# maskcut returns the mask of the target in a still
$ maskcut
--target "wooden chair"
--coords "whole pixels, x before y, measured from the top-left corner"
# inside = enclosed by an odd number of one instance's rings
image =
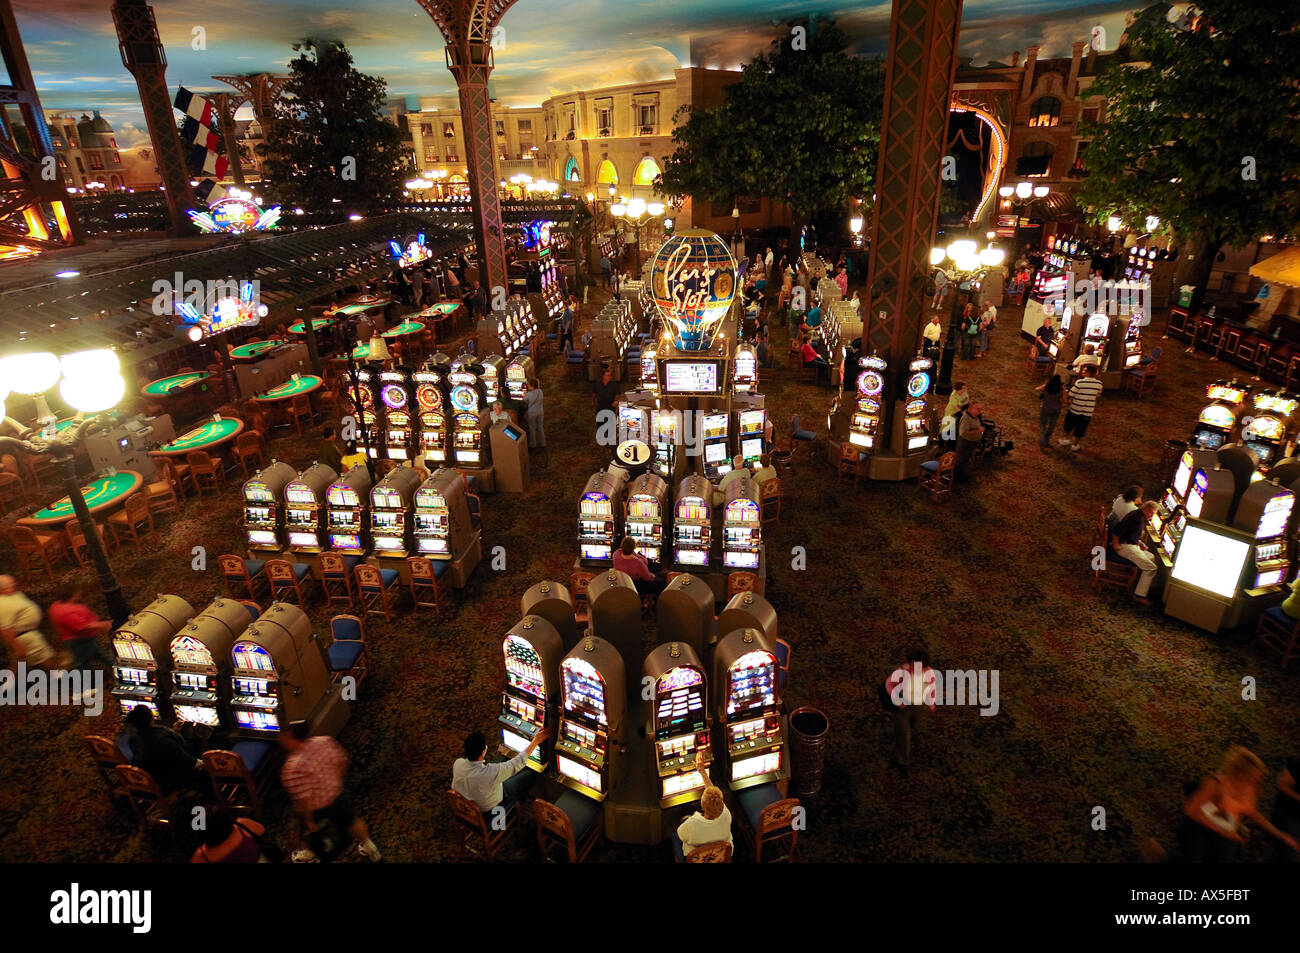
[[[355,604],[355,597],[348,558],[337,552],[327,551],[319,553],[318,560],[321,572],[322,589],[330,606],[337,602],[341,602],[351,610]]]
[[[781,501],[781,480],[774,476],[759,483],[760,490],[759,497],[761,520],[761,524],[765,525],[770,522],[779,522]]]
[[[246,423],[254,430],[261,434],[267,433],[271,415],[264,403],[251,399],[243,404],[241,414]]]
[[[1049,355],[1041,355],[1036,344],[1032,344],[1029,348],[1027,363],[1027,367],[1031,374],[1036,371],[1042,376],[1046,376],[1055,363],[1055,360]]]
[[[98,772],[108,787],[111,795],[114,799],[127,797],[128,793],[120,777],[114,773],[114,769],[128,763],[126,756],[116,741],[110,738],[92,735],[85,738],[85,743]]]
[[[182,504],[182,496],[177,484],[177,480],[171,467],[164,463],[159,472],[160,480],[146,485],[145,491],[150,512],[156,515],[179,512]]]
[[[173,818],[176,802],[173,796],[162,791],[153,777],[144,769],[123,762],[111,769],[111,774],[115,776],[137,817],[143,825],[157,824],[170,831],[174,830]]]
[[[255,604],[260,591],[265,591],[268,581],[265,571],[265,560],[246,560],[231,554],[223,554],[218,557],[219,566],[230,598],[239,599],[243,593]]]
[[[1090,557],[1094,570],[1093,588],[1099,590],[1104,586],[1115,586],[1132,593],[1140,575],[1140,569],[1131,562],[1113,551],[1111,544],[1111,536],[1108,524],[1109,506],[1101,505],[1098,521],[1094,527],[1092,552]]]
[[[47,456],[24,453],[17,458],[18,465],[25,476],[27,484],[34,484],[39,490],[44,490],[46,481],[56,486],[60,483],[59,475],[53,462]]]
[[[236,439],[232,450],[232,454],[239,468],[242,475],[246,478],[264,468],[266,455],[261,432],[257,430],[249,430],[240,434]],[[256,466],[250,469],[249,462],[255,460]]]
[[[784,698],[784,688],[788,681],[790,661],[792,649],[790,644],[783,639],[775,638],[773,648],[778,664],[777,678],[779,691]]]
[[[262,608],[257,602],[245,599],[236,599],[235,601],[246,607],[250,614],[252,621],[256,621],[262,613]]]
[[[804,443],[811,445],[816,439],[815,432],[804,429],[800,426],[800,415],[793,415],[791,421],[789,436],[790,440],[788,459],[792,459],[799,444]]]
[[[222,806],[234,814],[246,813],[260,820],[268,787],[274,777],[273,765],[276,749],[273,743],[261,741],[240,741],[230,750],[216,749],[205,751],[201,756],[203,767],[211,781],[213,790]]]
[[[202,495],[206,480],[214,492],[220,492],[223,486],[225,477],[224,470],[206,451],[196,450],[186,454],[186,463],[198,494]]]
[[[141,541],[154,534],[156,529],[150,507],[148,493],[136,492],[127,498],[121,510],[108,517],[106,524],[116,545],[120,548],[123,538],[128,536],[135,547],[139,548]],[[147,525],[147,531],[142,530]]]
[[[26,499],[27,495],[16,459],[13,455],[6,454],[0,457],[0,515],[8,511],[12,504],[22,504]]]
[[[55,532],[38,533],[29,527],[15,525],[7,528],[6,534],[17,555],[24,572],[24,585],[30,585],[33,567],[43,567],[48,576],[53,577],[54,566],[68,556],[68,551],[65,533]]]
[[[862,466],[866,461],[866,456],[857,445],[851,443],[846,440],[841,445],[841,453],[837,465],[837,482],[846,476],[852,476],[855,490],[865,474]]]
[[[79,520],[73,519],[68,522],[65,527],[65,532],[71,554],[82,570],[89,570],[93,564],[88,552],[88,544]],[[101,544],[105,546],[105,541],[102,527],[96,523],[95,528]]]
[[[727,594],[728,600],[741,592],[755,592],[758,578],[755,573],[744,571],[733,571],[727,575]]]
[[[1133,391],[1140,399],[1146,390],[1155,388],[1159,366],[1158,362],[1153,362],[1141,367],[1127,371],[1124,376],[1124,386],[1127,391]]]
[[[368,674],[368,658],[362,618],[351,615],[338,615],[331,619],[331,635],[333,640],[327,652],[332,682],[339,682],[350,675],[354,680],[354,686],[359,688]]]
[[[923,462],[918,472],[918,489],[928,490],[933,498],[941,501],[951,494],[953,486],[956,467],[956,453],[951,451],[941,455],[940,459]]]
[[[750,846],[755,862],[762,863],[766,849],[774,845],[780,847],[788,839],[788,845],[783,856],[777,855],[776,861],[792,861],[797,841],[798,832],[794,825],[795,809],[801,807],[798,798],[782,798],[776,785],[768,783],[734,793],[739,809],[740,821],[738,827],[743,837]]]
[[[582,863],[603,834],[603,811],[600,804],[575,792],[565,790],[553,804],[539,798],[532,801],[533,816],[536,825],[538,846],[545,860],[558,847],[564,847],[569,863]]]
[[[302,421],[306,420],[309,425],[315,421],[316,413],[312,407],[309,394],[299,394],[291,399],[287,412],[297,434],[302,435]]]
[[[586,628],[589,620],[588,586],[595,577],[595,573],[580,571],[572,574],[570,578],[570,592],[572,596],[575,612],[575,621],[580,631]]]
[[[719,841],[702,845],[685,854],[685,863],[731,863],[733,850],[732,845],[724,841]]]
[[[505,813],[505,824],[495,830],[476,804],[450,789],[447,793],[450,808],[457,821],[465,830],[465,835],[460,842],[462,853],[481,854],[470,841],[480,841],[482,854],[489,863],[494,860],[497,853],[514,831],[518,812],[513,806]]]
[[[354,573],[359,601],[365,614],[382,614],[386,621],[391,621],[393,614],[393,606],[400,592],[398,571],[391,569],[380,569],[369,564],[361,563],[355,567]]]
[[[1281,606],[1274,606],[1263,613],[1259,618],[1256,636],[1253,643],[1261,646],[1278,656],[1282,670],[1285,671],[1290,663],[1300,652],[1300,620],[1294,619],[1281,610]]]
[[[294,603],[300,606],[305,606],[305,594],[315,582],[310,573],[310,566],[302,563],[294,563],[284,559],[270,559],[266,561],[265,568],[273,601]]]
[[[407,561],[410,593],[414,607],[435,608],[435,622],[440,618],[443,593],[439,578],[450,564],[444,560],[433,560],[426,557],[409,557]]]
[[[468,492],[465,494],[471,520],[471,529],[481,531],[483,526],[482,521],[482,510],[481,499],[477,493]]]

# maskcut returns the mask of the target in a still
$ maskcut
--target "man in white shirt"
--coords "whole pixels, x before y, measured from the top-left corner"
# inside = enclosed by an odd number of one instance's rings
[[[1111,518],[1114,522],[1118,522],[1131,512],[1139,508],[1143,501],[1144,490],[1142,486],[1134,484],[1130,486],[1114,499],[1112,505]]]
[[[53,652],[38,629],[42,616],[38,605],[18,589],[15,578],[9,575],[0,575],[0,631],[16,657],[13,662],[24,659],[33,664],[43,664],[52,658]]]
[[[743,454],[738,453],[733,458],[731,462],[732,469],[723,475],[714,494],[714,506],[721,506],[725,501],[729,486],[749,472],[745,466]]]
[[[1100,362],[1100,358],[1095,352],[1094,344],[1087,344],[1082,351],[1071,364],[1069,369],[1072,376],[1077,375],[1081,372],[1083,367],[1088,366],[1099,368]]]
[[[524,769],[529,756],[548,736],[548,732],[544,729],[536,733],[524,749],[508,761],[491,763],[486,761],[487,741],[483,733],[475,732],[467,737],[464,744],[464,757],[457,759],[453,766],[452,790],[474,802],[485,815],[500,806],[508,810],[525,793],[537,776],[535,772]]]
[[[708,782],[708,773],[702,761],[702,753],[697,753],[696,768],[705,780],[705,787],[700,800],[700,810],[684,819],[671,836],[676,862],[685,862],[685,855],[703,845],[720,842],[733,844],[731,815],[725,804],[721,791]]]
[[[774,264],[774,254],[771,248],[767,247],[764,259],[764,269],[766,274],[770,275]]]
[[[942,335],[942,326],[939,318],[937,314],[931,316],[929,321],[923,329],[923,337],[926,343],[924,348],[928,352],[939,348]]]
[[[1068,391],[1069,402],[1064,422],[1064,429],[1066,436],[1057,442],[1062,446],[1071,445],[1072,451],[1079,451],[1081,442],[1094,415],[1096,402],[1103,390],[1102,382],[1095,376],[1097,369],[1096,364],[1083,364],[1080,369],[1080,376],[1071,386]]]

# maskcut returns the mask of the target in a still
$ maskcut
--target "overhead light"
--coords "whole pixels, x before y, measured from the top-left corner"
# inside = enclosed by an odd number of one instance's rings
[[[47,352],[14,355],[0,359],[0,379],[6,380],[8,386],[12,392],[30,396],[42,394],[52,388],[59,378],[60,363],[57,355]]]
[[[66,270],[55,273],[55,277],[60,278],[73,278],[79,276],[81,272],[74,270]]]
[[[1022,199],[1027,199],[1033,194],[1033,186],[1027,182],[1023,181],[1016,184],[1015,189],[1015,194]]]
[[[1038,198],[1042,198],[1048,195],[1050,191],[1050,187],[1043,185],[1039,185],[1033,187],[1033,195]]]
[[[946,252],[943,248],[937,247],[932,247],[930,254],[930,265],[937,266],[942,263],[947,256]]]
[[[1009,198],[1015,191],[1015,187],[1011,185],[1004,185],[998,188],[998,194],[1004,198]]]
[[[1160,224],[1160,220],[1158,216],[1150,215],[1145,218],[1145,228],[1147,232],[1153,232],[1157,230]]]

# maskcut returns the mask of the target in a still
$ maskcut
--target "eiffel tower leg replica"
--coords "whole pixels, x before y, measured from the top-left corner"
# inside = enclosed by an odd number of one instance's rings
[[[934,416],[923,403],[933,387],[933,367],[926,369],[918,359],[918,344],[924,313],[924,289],[930,270],[929,256],[937,222],[940,176],[955,68],[962,0],[893,0],[874,218],[871,231],[869,305],[865,308],[862,356],[884,359],[880,392],[865,398],[877,409],[867,469],[870,479],[899,481],[916,476],[921,462],[931,457],[937,435]],[[827,455],[834,464],[846,439],[861,448],[864,438],[853,440],[855,425],[860,435],[864,425],[859,412],[859,392],[844,391],[831,415]],[[845,368],[847,387],[854,388],[862,370]]]

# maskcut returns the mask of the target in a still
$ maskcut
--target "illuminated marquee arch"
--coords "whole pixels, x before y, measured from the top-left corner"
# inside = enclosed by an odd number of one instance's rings
[[[1006,165],[1007,153],[1007,140],[1001,125],[995,117],[985,108],[964,103],[953,102],[949,107],[952,112],[973,114],[988,126],[992,137],[992,144],[989,157],[989,167],[986,172],[981,197],[971,221],[976,223],[980,222],[991,205]]]

